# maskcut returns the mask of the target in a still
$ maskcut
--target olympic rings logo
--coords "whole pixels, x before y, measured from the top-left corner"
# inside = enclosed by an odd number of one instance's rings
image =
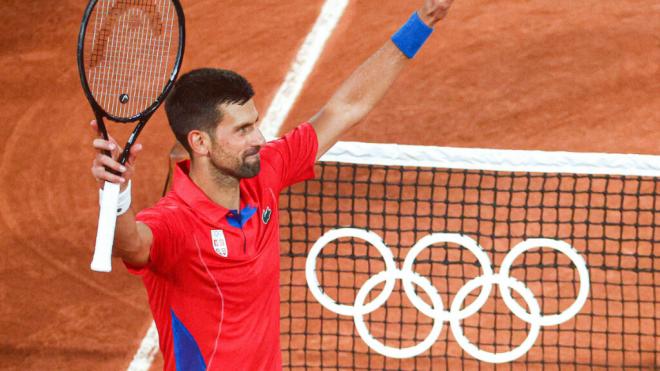
[[[352,228],[342,228],[328,231],[316,241],[309,253],[306,263],[306,277],[311,293],[325,308],[340,315],[352,316],[359,335],[368,346],[384,356],[396,358],[409,358],[417,356],[431,347],[440,335],[444,319],[448,320],[454,337],[463,350],[479,360],[492,363],[510,362],[525,354],[534,344],[540,332],[540,327],[558,325],[574,317],[586,302],[590,286],[588,269],[584,260],[575,249],[565,242],[544,238],[528,239],[518,244],[506,254],[498,273],[493,272],[489,257],[473,239],[461,234],[438,233],[425,236],[414,245],[405,258],[402,269],[397,268],[391,251],[377,234],[364,230]],[[385,270],[369,278],[357,292],[354,305],[339,304],[322,291],[316,275],[316,260],[322,249],[330,242],[343,237],[359,238],[371,244],[378,250],[385,262]],[[529,289],[522,283],[508,274],[515,259],[526,251],[538,247],[549,247],[566,255],[577,268],[580,286],[575,302],[561,313],[550,315],[541,314],[539,303]],[[487,352],[472,344],[463,333],[460,321],[476,313],[487,301],[493,284],[497,284],[505,304],[520,319],[530,324],[528,336],[519,346],[509,351],[498,353]],[[442,299],[435,288],[429,280],[413,271],[413,265],[418,254],[429,246],[442,242],[455,243],[473,253],[481,266],[484,274],[467,282],[456,294],[448,311],[444,310]],[[410,347],[398,348],[388,346],[373,337],[365,324],[364,316],[374,311],[385,303],[393,291],[397,279],[402,281],[405,294],[417,309],[434,320],[431,330],[422,342]],[[463,303],[468,294],[480,286],[482,291],[472,303],[461,309]],[[364,303],[369,293],[381,282],[385,283],[382,291],[370,303]],[[528,305],[529,313],[512,298],[511,290],[516,291]],[[415,293],[414,284],[418,286],[428,295],[432,305],[428,304]]]

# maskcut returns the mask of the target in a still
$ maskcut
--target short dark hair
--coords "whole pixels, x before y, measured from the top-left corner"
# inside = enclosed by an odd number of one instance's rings
[[[187,141],[187,135],[192,130],[201,130],[210,134],[222,119],[223,115],[218,106],[224,103],[233,104],[244,104],[254,96],[254,92],[250,83],[242,76],[235,72],[227,70],[210,68],[202,68],[193,70],[181,75],[175,84],[165,103],[165,108],[170,126],[176,138],[186,149],[190,153],[191,149]]]

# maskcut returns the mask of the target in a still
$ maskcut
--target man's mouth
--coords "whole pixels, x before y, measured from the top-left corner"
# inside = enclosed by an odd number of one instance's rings
[[[246,151],[245,156],[245,158],[257,156],[259,155],[260,150],[259,148],[256,148]]]

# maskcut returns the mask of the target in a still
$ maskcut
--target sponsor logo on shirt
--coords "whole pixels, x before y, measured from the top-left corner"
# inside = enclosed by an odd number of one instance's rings
[[[228,252],[226,240],[224,234],[223,230],[211,230],[211,237],[214,251],[219,255],[223,257],[228,257]]]
[[[262,221],[264,224],[268,224],[272,214],[270,207],[266,207],[262,214]]]

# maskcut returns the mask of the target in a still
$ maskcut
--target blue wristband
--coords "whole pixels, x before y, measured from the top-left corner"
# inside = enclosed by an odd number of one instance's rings
[[[431,34],[433,29],[424,23],[415,11],[408,20],[391,38],[392,42],[409,58],[413,58]]]

